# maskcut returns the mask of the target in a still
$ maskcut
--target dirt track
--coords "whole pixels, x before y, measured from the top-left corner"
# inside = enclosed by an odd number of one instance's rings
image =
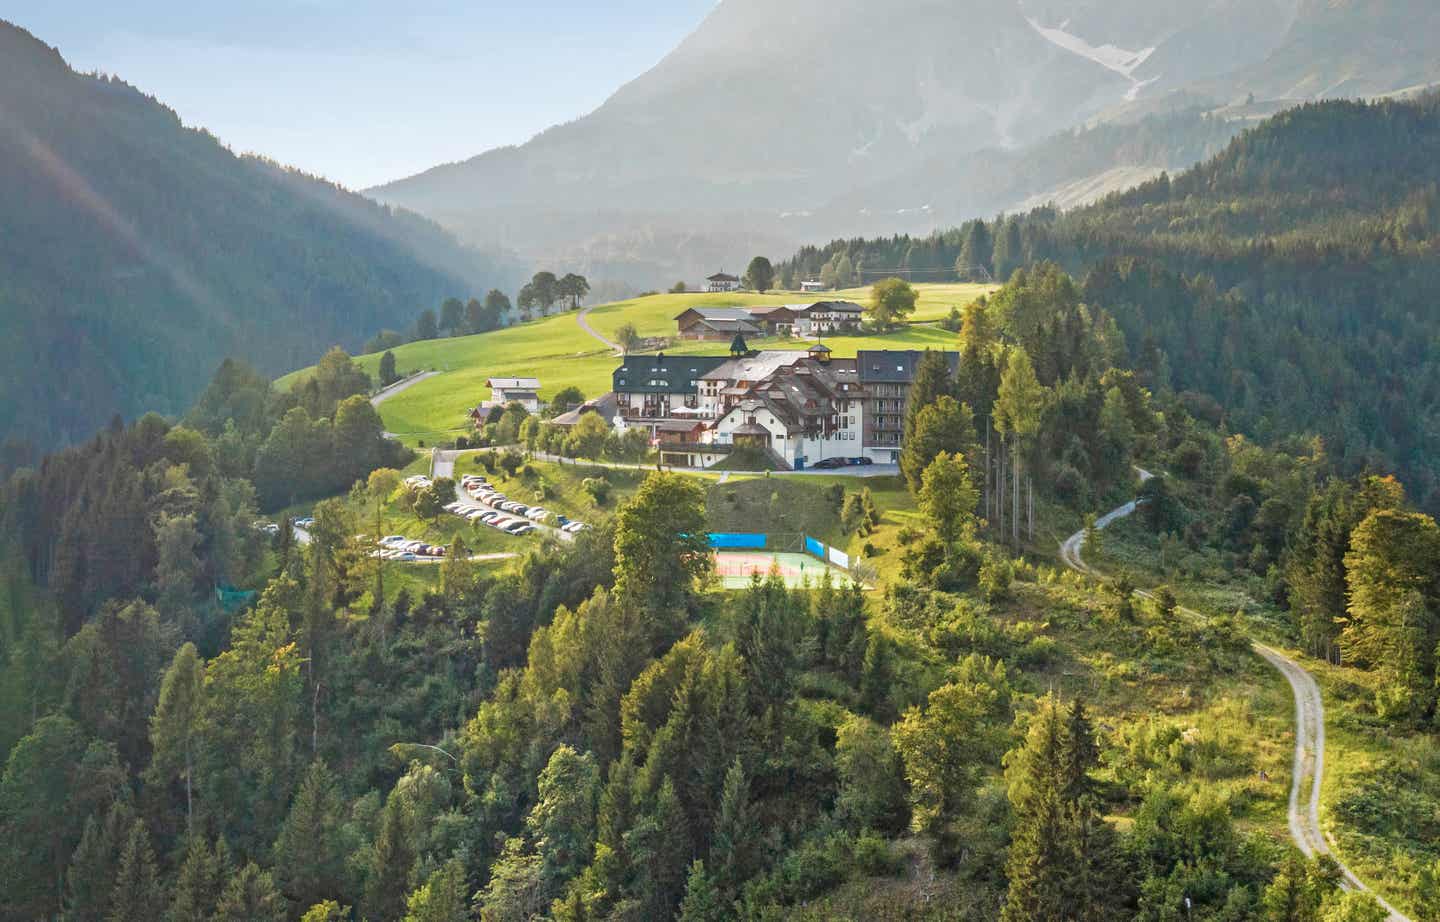
[[[1335,858],[1344,876],[1343,887],[1371,893],[1390,913],[1391,922],[1411,921],[1371,890],[1334,854],[1320,826],[1319,809],[1324,763],[1325,729],[1323,699],[1315,679],[1297,661],[1266,645],[1252,640],[1252,649],[1280,672],[1291,686],[1296,705],[1296,742],[1288,811],[1290,833],[1298,848],[1307,856],[1323,854]],[[1081,555],[1086,534],[1082,531],[1068,537],[1060,546],[1060,558],[1070,569],[1097,578],[1103,575],[1084,561]],[[1137,509],[1137,501],[1131,501],[1096,520],[1096,527],[1101,530],[1117,520],[1131,515]],[[1204,617],[1192,609],[1180,607],[1176,611],[1192,620]],[[1136,596],[1153,600],[1153,593],[1137,589]],[[1148,471],[1139,470],[1142,482],[1153,477]]]

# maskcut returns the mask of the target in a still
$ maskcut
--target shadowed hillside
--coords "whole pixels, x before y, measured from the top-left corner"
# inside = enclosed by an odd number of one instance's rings
[[[507,281],[507,269],[493,257],[464,248],[428,220],[386,208],[323,181],[250,157],[237,157],[210,134],[184,127],[174,112],[117,79],[76,74],[57,53],[22,30],[0,22],[0,370],[0,432],[47,447],[83,438],[113,417],[152,409],[174,413],[188,406],[223,357],[244,356],[271,373],[308,361],[333,342],[355,347],[383,326],[401,326],[423,305]]]

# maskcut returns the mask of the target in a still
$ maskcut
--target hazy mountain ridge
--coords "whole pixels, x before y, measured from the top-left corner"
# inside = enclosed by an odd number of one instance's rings
[[[390,209],[326,182],[254,157],[237,157],[206,132],[184,128],[176,113],[117,79],[75,74],[56,51],[19,29],[0,22],[0,279],[0,331],[6,371],[0,375],[0,431],[47,447],[85,437],[115,414],[131,415],[151,408],[174,413],[187,406],[223,357],[237,354],[274,373],[311,360],[330,343],[357,345],[381,327],[406,325],[421,308],[446,295],[472,293],[510,280],[513,273],[494,258],[463,247],[428,219]]]
[[[1192,159],[1095,159],[1077,155],[1091,142],[1062,132],[1087,122],[1132,124],[1139,116],[1199,108],[1241,121],[1267,112],[1266,102],[1335,94],[1372,96],[1440,78],[1440,66],[1425,46],[1440,13],[1415,0],[1334,3],[1329,0],[1159,0],[1016,0],[1010,3],[907,1],[879,6],[861,2],[725,0],[656,67],[622,87],[595,112],[542,133],[525,145],[496,150],[370,190],[377,198],[421,211],[472,240],[503,243],[535,258],[578,262],[594,277],[627,269],[609,259],[620,239],[638,258],[629,266],[636,285],[689,275],[714,264],[713,251],[685,259],[684,238],[775,240],[781,247],[833,234],[918,230],[1083,189],[1110,191],[1106,179],[1186,167],[1217,148],[1209,146]],[[1039,145],[1078,144],[1073,173],[1007,176],[1002,183],[971,181],[963,169],[992,176]],[[725,261],[732,264],[751,254],[735,249]]]

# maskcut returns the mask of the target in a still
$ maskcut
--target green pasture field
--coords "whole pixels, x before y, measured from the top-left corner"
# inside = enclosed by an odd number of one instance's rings
[[[582,329],[573,311],[483,334],[410,343],[394,350],[400,373],[430,369],[439,373],[384,402],[379,409],[387,429],[412,446],[447,440],[468,431],[467,411],[490,396],[484,381],[495,376],[533,376],[540,379],[542,400],[569,386],[577,386],[588,397],[607,392],[617,361],[609,349]],[[822,297],[867,302],[868,288],[804,296],[794,292],[762,295],[737,293],[658,295],[595,307],[588,316],[592,327],[610,337],[626,322],[634,323],[641,335],[674,334],[674,317],[689,307],[797,303]],[[825,340],[837,357],[852,357],[859,349],[899,349],[954,348],[955,335],[934,326],[913,324],[885,334],[838,336]],[[914,320],[934,320],[991,289],[989,285],[919,285],[920,300]],[[672,350],[682,354],[726,354],[729,342],[685,342]],[[750,343],[755,348],[804,348],[805,341],[787,338],[768,338]],[[302,369],[278,379],[277,386],[283,390],[304,379],[311,369]],[[376,376],[380,355],[357,356],[357,364]]]

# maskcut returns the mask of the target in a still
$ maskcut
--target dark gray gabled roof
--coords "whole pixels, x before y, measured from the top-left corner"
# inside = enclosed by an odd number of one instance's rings
[[[862,384],[877,383],[896,383],[907,384],[913,381],[915,370],[924,352],[920,350],[859,350],[856,357],[859,379]],[[958,352],[944,351],[944,355],[952,373],[958,369],[960,356]]]
[[[698,392],[698,381],[703,376],[731,359],[727,356],[662,355],[627,355],[622,364],[612,373],[612,390],[617,393],[649,393],[686,394]]]
[[[700,320],[711,321],[753,321],[753,316],[750,311],[744,308],[720,307],[693,307],[686,310],[674,318],[678,321],[693,313],[697,315]]]

